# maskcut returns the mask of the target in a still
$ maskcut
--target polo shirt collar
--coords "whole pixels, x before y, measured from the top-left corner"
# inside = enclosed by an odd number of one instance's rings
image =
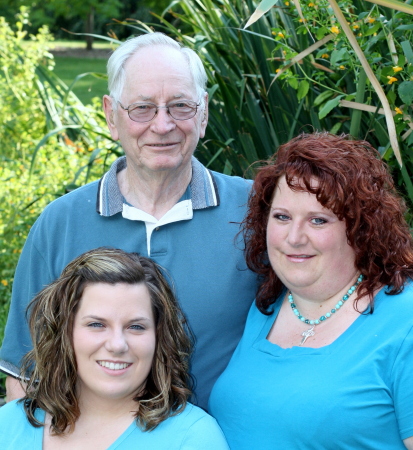
[[[117,174],[127,166],[126,155],[117,159],[112,165],[107,173],[100,180],[98,188],[96,210],[102,216],[111,216],[123,211],[124,198],[120,191],[117,179]],[[213,174],[194,157],[191,158],[192,171],[192,178],[189,187],[189,197],[192,203],[192,209],[197,210],[217,206],[220,204],[219,193]]]

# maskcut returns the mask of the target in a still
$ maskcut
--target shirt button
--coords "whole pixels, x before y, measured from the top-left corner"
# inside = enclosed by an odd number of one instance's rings
[[[154,229],[157,231],[159,231],[160,226],[159,228],[159,226]]]

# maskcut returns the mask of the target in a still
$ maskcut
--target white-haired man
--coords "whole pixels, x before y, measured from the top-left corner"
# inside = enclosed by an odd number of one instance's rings
[[[208,171],[193,155],[199,139],[204,137],[208,119],[208,101],[205,70],[197,54],[161,33],[152,33],[128,40],[113,53],[108,62],[109,94],[103,97],[103,106],[112,138],[120,141],[125,155],[117,160],[99,182],[90,183],[54,201],[46,208],[32,228],[22,253],[16,272],[11,306],[1,353],[0,369],[9,375],[7,382],[8,399],[19,397],[23,392],[16,380],[21,358],[31,345],[25,320],[25,307],[42,287],[57,277],[68,262],[85,251],[102,246],[115,247],[149,256],[165,268],[172,279],[179,300],[196,339],[191,371],[196,380],[195,401],[205,408],[213,384],[226,365],[241,335],[247,312],[256,292],[256,278],[245,266],[241,249],[234,242],[239,229],[237,224],[243,219],[250,185],[246,180]]]

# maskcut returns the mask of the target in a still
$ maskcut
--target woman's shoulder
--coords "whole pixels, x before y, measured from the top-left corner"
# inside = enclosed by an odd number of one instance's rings
[[[190,403],[188,403],[182,413],[176,416],[176,421],[181,420],[185,422],[185,432],[182,438],[181,449],[191,449],[196,448],[199,450],[208,450],[212,448],[215,450],[229,450],[226,440],[216,420],[206,412],[200,408]]]
[[[25,414],[22,402],[19,402],[18,400],[14,400],[7,403],[0,408],[0,426],[4,426],[7,420],[11,422],[20,417],[25,419]]]
[[[196,448],[198,450],[210,450],[212,447],[215,450],[229,450],[226,440],[220,428],[215,419],[202,409],[190,403],[188,403],[183,411],[175,415],[170,417],[159,425],[152,433],[157,432],[159,438],[165,437],[167,440],[162,448],[183,450]]]
[[[170,426],[174,426],[178,423],[184,425],[185,428],[188,428],[200,422],[204,427],[209,428],[215,428],[216,423],[215,419],[201,408],[191,403],[187,403],[187,404],[184,410],[178,414],[170,417],[168,420],[170,421]]]
[[[15,400],[6,404],[0,408],[0,422],[1,450],[13,450],[17,448],[22,449],[29,449],[33,450],[37,448],[41,449],[41,437],[43,432],[43,428],[35,428],[29,423],[24,410],[23,403]]]
[[[404,285],[402,289],[399,293],[395,294],[389,294],[391,287],[387,286],[383,287],[377,294],[375,298],[375,307],[392,310],[396,312],[399,311],[405,313],[411,311],[413,314],[413,280],[408,280]]]

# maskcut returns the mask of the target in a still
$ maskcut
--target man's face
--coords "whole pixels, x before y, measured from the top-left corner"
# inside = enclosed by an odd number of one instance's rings
[[[104,108],[109,128],[113,139],[120,140],[128,161],[128,168],[139,171],[156,172],[161,171],[180,172],[191,166],[191,157],[195,150],[199,139],[204,137],[207,120],[207,110],[199,107],[195,116],[187,120],[174,120],[164,108],[160,109],[154,119],[148,122],[140,123],[132,121],[129,117],[127,112],[118,105],[117,111],[113,111],[110,96],[104,96]],[[197,97],[195,85],[190,73],[186,58],[178,51],[169,47],[158,45],[141,49],[125,63],[126,81],[120,101],[124,107],[139,102],[148,102],[161,106],[165,106],[178,99],[199,103],[201,99]],[[205,94],[205,105],[207,105],[207,99]]]

